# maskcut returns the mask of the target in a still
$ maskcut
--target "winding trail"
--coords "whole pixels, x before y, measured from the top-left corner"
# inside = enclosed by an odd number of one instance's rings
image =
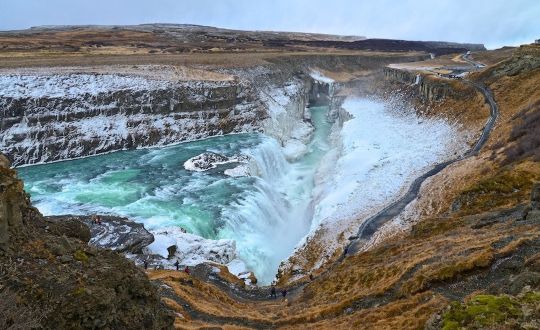
[[[488,139],[498,117],[499,113],[497,104],[494,99],[492,91],[482,83],[468,80],[463,80],[472,86],[482,93],[486,101],[490,107],[490,116],[484,127],[481,135],[473,147],[463,155],[454,159],[437,164],[429,171],[414,180],[409,189],[403,196],[363,222],[359,228],[356,236],[347,246],[344,253],[340,259],[340,262],[347,255],[357,253],[366,242],[370,240],[375,233],[381,226],[390,221],[402,212],[408,204],[418,197],[422,183],[427,179],[439,173],[448,166],[455,163],[477,155]],[[476,68],[483,67],[483,64],[473,61],[466,54],[461,57]]]

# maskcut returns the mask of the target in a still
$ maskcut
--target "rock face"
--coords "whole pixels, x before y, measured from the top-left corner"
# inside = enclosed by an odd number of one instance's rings
[[[174,318],[162,304],[155,288],[149,281],[143,271],[128,260],[114,251],[101,249],[87,245],[86,241],[90,235],[84,225],[71,223],[66,225],[46,221],[38,211],[30,206],[21,181],[17,179],[15,171],[0,165],[0,311],[0,324],[18,328],[69,329],[172,329]]]
[[[91,216],[82,216],[66,215],[64,216],[56,216],[46,217],[46,220],[58,224],[65,226],[77,226],[77,224],[84,224],[89,230],[89,237],[87,241],[92,245],[96,247],[110,249],[119,252],[137,254],[142,253],[142,249],[150,244],[154,241],[153,235],[146,230],[142,224],[131,221],[125,218],[110,216],[100,216],[101,222],[100,224],[93,223]]]
[[[390,67],[386,67],[384,70],[384,77],[390,80],[411,86],[419,96],[428,101],[439,101],[447,97],[458,98],[468,97],[473,88],[465,90],[469,86],[462,86],[460,90],[457,92],[455,86],[452,86],[453,81],[446,79],[442,79],[432,76],[425,76],[412,71]]]
[[[235,81],[210,81],[180,82],[158,81],[137,77],[124,77],[116,75],[80,74],[44,76],[0,76],[0,108],[3,112],[0,127],[1,134],[0,149],[12,157],[14,166],[72,158],[102,153],[108,151],[167,144],[175,142],[240,131],[255,125],[256,120],[264,117],[264,112],[259,103],[251,99],[250,87]]]
[[[356,55],[336,56],[297,56],[272,59],[271,63],[251,68],[221,68],[212,73],[219,75],[221,80],[190,80],[180,81],[168,78],[121,73],[105,74],[86,72],[57,71],[43,74],[0,74],[0,150],[12,158],[14,166],[69,159],[119,150],[163,145],[229,133],[264,131],[282,142],[294,131],[296,122],[303,120],[312,80],[307,75],[311,67],[326,69],[345,67],[355,70],[374,70],[390,63],[422,60],[430,55],[415,55],[397,54],[392,56],[380,57]],[[328,86],[321,83],[319,94],[312,90],[327,102],[325,90]],[[157,71],[166,70],[160,66]]]
[[[8,246],[9,240],[12,233],[21,229],[24,224],[24,212],[29,209],[29,201],[27,196],[23,190],[23,185],[21,181],[17,179],[15,171],[9,169],[10,163],[4,155],[0,154],[0,239],[0,250],[6,250]]]

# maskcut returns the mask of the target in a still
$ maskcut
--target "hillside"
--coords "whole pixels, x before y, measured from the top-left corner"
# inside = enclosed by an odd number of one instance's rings
[[[300,33],[235,31],[201,26],[155,24],[135,26],[44,27],[0,33],[0,105],[2,109],[0,158],[0,323],[15,327],[71,328],[234,329],[382,329],[539,328],[540,302],[540,46],[531,45],[491,51],[483,51],[483,46],[440,42],[398,41]],[[180,164],[177,156],[157,154],[161,148],[188,141],[246,134],[265,133],[285,155],[275,159],[276,148],[255,155],[271,165],[259,171],[277,171],[293,161],[319,123],[307,107],[327,106],[328,140],[354,118],[347,108],[356,97],[389,105],[403,121],[426,130],[447,130],[451,146],[421,168],[415,168],[389,198],[364,214],[358,212],[311,230],[279,267],[276,285],[278,297],[271,297],[269,285],[257,286],[253,272],[234,273],[229,264],[231,241],[202,238],[191,245],[180,240],[197,236],[180,232],[167,256],[149,253],[148,246],[169,234],[138,226],[134,234],[111,214],[102,218],[107,226],[91,224],[82,198],[70,205],[64,191],[83,189],[81,175],[71,175],[71,159],[93,156],[84,175],[104,165],[118,177],[95,176],[88,183],[103,177],[134,196],[143,195],[131,183],[135,171],[121,172],[98,155],[129,149],[134,163],[163,164],[166,176],[157,181],[173,182],[182,169],[208,153],[196,154]],[[369,236],[358,231],[368,217],[403,197],[419,176],[439,164],[446,164],[422,181],[410,202],[373,227]],[[58,161],[49,187],[31,182],[35,194],[29,196],[16,172],[26,173],[27,168],[11,169],[11,162],[18,166]],[[45,217],[31,204],[48,194],[59,194],[66,210],[80,210],[83,216]],[[213,172],[197,172],[199,166],[215,167],[228,162],[236,164],[226,170],[245,171],[247,160],[219,155],[212,146],[216,162],[200,163],[188,177],[201,177]],[[207,259],[186,273],[174,265],[184,249],[197,249]],[[133,234],[137,248],[126,252],[109,238],[122,239]],[[223,139],[216,143],[222,148],[234,148],[239,141]],[[101,244],[96,236],[102,227],[111,231]],[[118,210],[124,196],[110,202]],[[146,184],[156,179],[148,168]],[[383,168],[385,162],[375,164],[370,172]],[[171,194],[171,188],[159,190],[162,195]],[[62,171],[72,176],[68,185]]]

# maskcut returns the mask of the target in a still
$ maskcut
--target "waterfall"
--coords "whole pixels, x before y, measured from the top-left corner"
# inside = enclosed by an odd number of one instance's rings
[[[268,283],[274,279],[275,272],[281,261],[287,257],[299,241],[309,229],[311,217],[310,195],[299,189],[306,177],[295,163],[288,163],[279,144],[272,138],[266,138],[263,142],[250,152],[252,160],[250,165],[252,173],[256,173],[252,189],[241,198],[224,209],[222,213],[222,220],[224,224],[219,236],[235,239],[241,259],[247,264],[248,268],[257,270],[257,277],[261,283]]]
[[[256,149],[249,152],[252,160],[250,163],[250,172],[263,179],[269,182],[282,178],[290,169],[290,165],[285,158],[280,146],[274,138],[266,138]]]

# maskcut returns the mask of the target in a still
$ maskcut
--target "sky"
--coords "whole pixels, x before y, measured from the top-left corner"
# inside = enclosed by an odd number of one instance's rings
[[[0,0],[0,30],[24,29],[32,26],[45,25],[80,25],[84,24],[121,25],[148,23],[186,23],[247,30],[297,31],[367,36],[374,38],[388,38],[414,40],[433,40],[482,43],[489,48],[527,43],[540,38],[540,0],[348,0],[145,0]]]

